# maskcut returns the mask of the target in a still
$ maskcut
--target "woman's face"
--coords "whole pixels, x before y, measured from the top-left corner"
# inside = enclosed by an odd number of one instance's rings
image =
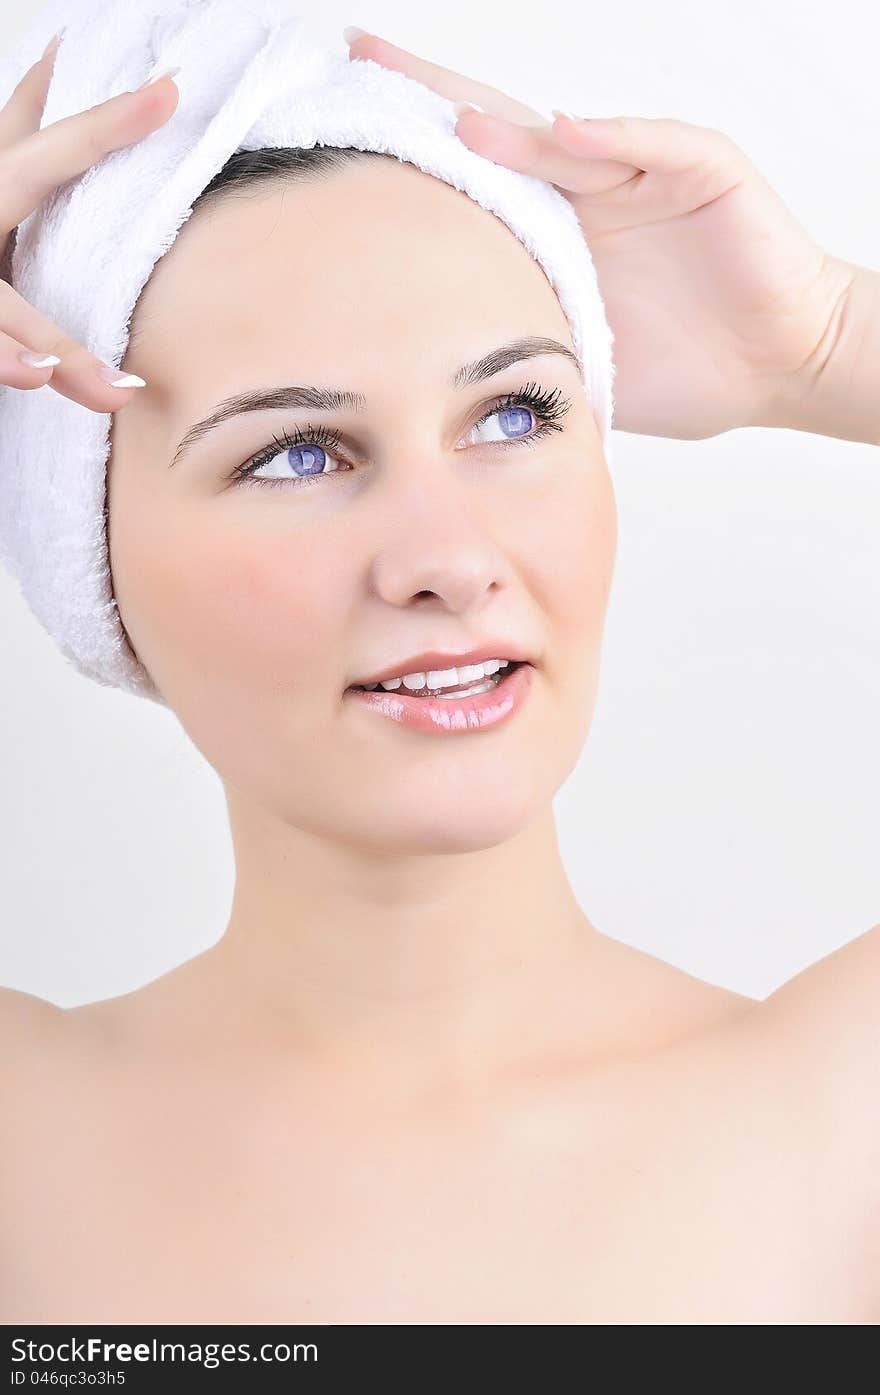
[[[237,800],[300,829],[379,851],[463,850],[496,845],[542,813],[576,763],[592,720],[604,621],[616,547],[616,507],[601,441],[575,362],[546,352],[464,387],[450,384],[457,369],[525,336],[544,336],[573,347],[566,318],[541,268],[506,226],[466,196],[406,163],[370,160],[303,184],[268,184],[194,213],[140,295],[124,367],[145,377],[148,387],[114,418],[108,489],[111,566],[120,613],[134,648],[188,734]],[[536,667],[524,706],[498,726],[456,733],[420,732],[381,716],[344,692],[348,686],[425,651],[463,652],[498,636],[516,642]],[[227,398],[304,384],[361,394],[363,409],[262,408],[232,417],[194,441],[171,466],[185,433]],[[495,405],[529,383],[569,404],[555,432],[527,413],[517,421]],[[335,433],[339,443],[289,451],[281,436],[307,427]],[[269,459],[252,482],[236,482],[235,471],[269,446]]]

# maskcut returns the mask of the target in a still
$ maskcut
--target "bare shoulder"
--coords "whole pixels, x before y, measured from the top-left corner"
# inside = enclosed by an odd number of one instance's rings
[[[851,1235],[876,1317],[880,1317],[880,1007],[880,923],[861,934],[790,979],[763,1002],[761,1012],[765,1028],[772,1034],[772,1045],[794,1068],[788,1075],[793,1088],[800,1091],[804,1113],[810,1113],[816,1124],[816,1154],[832,1211],[843,1233]]]
[[[60,1044],[65,1034],[62,1029],[64,1010],[44,999],[24,991],[0,987],[0,1141],[0,1173],[10,1163],[10,1149],[4,1146],[26,1120],[32,1117],[52,1096],[52,1085],[61,1075],[55,1064],[66,1059]]]
[[[64,1016],[64,1010],[44,999],[25,991],[0,986],[0,1069],[6,1074],[12,1066],[26,1064],[30,1052],[42,1050],[58,1032]]]
[[[876,1166],[880,1145],[880,1077],[877,1066],[880,1043],[880,923],[870,928],[788,980],[760,1005],[765,1027],[774,1035],[775,1048],[794,1063],[798,1077],[822,1107],[830,1140],[839,1139],[841,1162],[851,1170],[857,1165],[853,1149],[859,1150],[873,1180],[880,1201],[880,1167]]]
[[[92,1004],[81,1008],[64,1008],[29,992],[3,987],[0,991],[0,1111],[17,1104],[22,1113],[32,1106],[37,1109],[45,1108],[69,1093],[79,1077],[99,1059],[100,1038],[93,1020]]]
[[[763,1001],[764,1014],[784,1027],[799,1053],[827,1073],[839,1072],[856,1088],[860,1076],[866,1088],[875,1091],[876,1115],[880,1115],[880,1090],[876,1068],[878,1047],[880,1043],[880,924],[877,924],[794,976]]]

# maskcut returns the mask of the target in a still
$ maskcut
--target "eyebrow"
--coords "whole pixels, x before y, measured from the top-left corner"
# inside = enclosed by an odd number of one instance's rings
[[[269,390],[247,392],[223,400],[209,416],[191,426],[182,438],[169,468],[173,468],[193,445],[229,419],[251,412],[272,409],[304,409],[316,411],[363,411],[367,405],[363,394],[344,390],[298,384],[277,387]],[[569,348],[552,338],[530,336],[515,340],[493,350],[477,360],[463,364],[448,380],[450,388],[461,389],[472,386],[501,372],[514,364],[542,354],[562,355],[573,363],[583,377],[583,366],[577,355]]]

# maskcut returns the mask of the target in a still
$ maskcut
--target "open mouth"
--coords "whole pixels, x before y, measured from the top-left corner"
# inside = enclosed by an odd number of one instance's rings
[[[385,689],[382,683],[368,685],[356,684],[350,685],[350,691],[382,691],[415,698],[461,698],[478,695],[497,687],[517,669],[524,666],[527,661],[508,661],[494,674],[486,676],[481,679],[440,688],[431,688],[427,686],[415,690],[399,683],[396,687]]]

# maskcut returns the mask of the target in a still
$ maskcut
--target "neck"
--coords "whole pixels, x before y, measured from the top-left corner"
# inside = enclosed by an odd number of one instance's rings
[[[583,966],[611,943],[592,929],[572,893],[560,856],[552,807],[510,840],[491,848],[462,853],[381,856],[295,829],[227,794],[235,850],[236,882],[229,922],[223,938],[200,960],[200,1002],[206,1004],[208,1031],[222,1031],[231,1018],[266,1037],[293,1043],[300,1057],[404,1087],[441,1076],[467,1088],[544,1052],[555,1052],[584,1029]]]

